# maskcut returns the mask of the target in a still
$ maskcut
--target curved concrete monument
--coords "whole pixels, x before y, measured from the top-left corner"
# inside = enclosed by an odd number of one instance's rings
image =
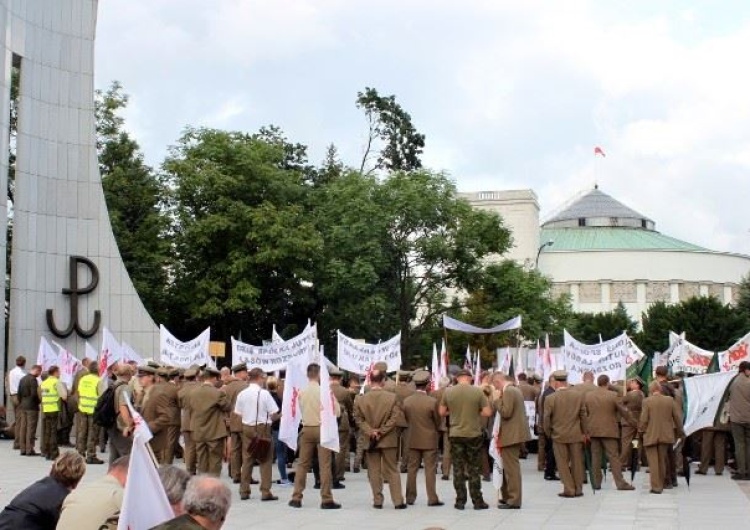
[[[97,0],[0,0],[0,72],[0,128],[9,131],[9,114],[11,67],[20,68],[20,86],[10,288],[8,360],[22,354],[34,360],[41,335],[55,340],[80,357],[84,355],[85,339],[99,349],[103,325],[143,355],[149,356],[158,350],[158,329],[144,307],[125,269],[112,232],[98,168],[95,134],[94,99],[94,46]],[[0,234],[6,234],[8,159],[0,155]],[[6,278],[6,240],[0,236],[0,278]],[[0,153],[8,153],[8,133],[0,135]]]

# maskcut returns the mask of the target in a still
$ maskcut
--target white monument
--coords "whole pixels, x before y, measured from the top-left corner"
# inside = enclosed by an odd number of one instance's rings
[[[0,135],[0,153],[8,153],[9,108],[12,67],[17,67],[20,72],[10,291],[8,348],[5,356],[0,355],[2,363],[21,354],[34,361],[41,335],[53,339],[82,358],[86,339],[98,350],[101,340],[101,329],[105,326],[144,355],[149,356],[158,350],[158,329],[144,307],[125,269],[112,232],[98,169],[94,109],[94,45],[97,8],[97,0],[0,0],[0,69],[0,126],[7,133]],[[0,234],[6,234],[8,156],[0,156]],[[5,283],[7,242],[0,236],[0,276]]]

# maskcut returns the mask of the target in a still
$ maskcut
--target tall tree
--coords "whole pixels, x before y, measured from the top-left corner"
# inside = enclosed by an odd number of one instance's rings
[[[456,338],[450,341],[453,351],[462,351],[469,342],[472,348],[485,352],[493,352],[497,347],[509,345],[515,346],[524,341],[534,342],[548,332],[553,339],[562,336],[563,328],[571,326],[572,312],[569,295],[553,296],[551,290],[551,281],[536,270],[528,270],[511,260],[504,260],[487,266],[479,286],[469,294],[465,301],[466,312],[455,311],[454,315],[481,327],[491,327],[519,315],[522,315],[522,330],[517,333],[505,333],[498,335],[475,335],[471,336],[456,334]]]
[[[143,156],[137,143],[124,128],[122,113],[129,101],[119,82],[113,82],[109,89],[96,91],[96,111],[97,145],[102,183],[113,230],[123,261],[136,289],[152,317],[158,322],[163,322],[167,313],[166,292],[170,259],[169,218],[165,209],[167,191],[162,181],[143,160]]]
[[[184,314],[175,316],[186,321],[183,326],[198,328],[210,323],[224,339],[242,332],[243,339],[258,341],[269,336],[272,324],[279,324],[282,328],[308,318],[314,305],[311,279],[322,241],[306,209],[306,157],[301,146],[288,143],[278,131],[268,135],[269,128],[255,135],[202,128],[188,128],[162,165],[174,192],[176,268],[175,273],[175,297]]]
[[[364,171],[376,148],[376,143],[383,142],[382,148],[378,151],[376,161],[372,169],[383,169],[389,171],[412,171],[422,168],[420,156],[425,145],[425,136],[417,131],[412,122],[411,116],[397,103],[394,95],[381,96],[375,88],[366,87],[363,92],[358,92],[356,103],[358,108],[364,111],[368,125],[368,136],[367,143],[360,167],[360,172]]]
[[[606,341],[616,337],[626,331],[632,338],[636,334],[638,327],[638,323],[630,317],[623,303],[619,302],[613,310],[607,312],[593,313],[575,313],[570,331],[578,341],[590,344],[594,344],[602,340]]]

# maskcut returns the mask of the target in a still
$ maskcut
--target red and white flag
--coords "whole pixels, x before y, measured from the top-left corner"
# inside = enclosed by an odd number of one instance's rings
[[[72,385],[75,374],[81,366],[81,361],[76,358],[72,353],[59,344],[53,341],[53,345],[57,348],[58,354],[58,365],[60,369],[60,379],[70,391],[72,389]]]
[[[448,369],[449,361],[446,343],[444,339],[442,342],[441,353],[440,358],[441,356],[441,362],[440,367],[441,377],[448,377]]]
[[[431,391],[435,391],[439,388],[440,372],[440,364],[438,358],[437,346],[433,344],[432,364],[431,371]]]
[[[130,461],[118,526],[118,530],[138,530],[151,528],[171,519],[175,516],[157,471],[157,465],[148,447],[148,443],[152,436],[147,424],[140,415],[132,406],[128,398],[127,403],[135,424]]]
[[[297,450],[298,431],[301,420],[301,412],[299,400],[301,391],[305,389],[308,385],[308,381],[306,372],[309,359],[305,358],[288,364],[286,370],[286,376],[282,401],[282,411],[279,433],[279,440],[285,443],[291,450]]]
[[[476,360],[474,368],[475,368],[474,375],[474,386],[480,386],[481,384],[482,373],[481,366],[480,353],[481,352],[477,351],[476,356]]]
[[[44,371],[48,370],[50,366],[58,364],[58,355],[49,343],[44,337],[41,337],[37,357],[36,364],[40,365]]]
[[[108,368],[116,362],[121,359],[121,346],[114,337],[114,336],[105,326],[102,333],[102,345],[99,360],[99,376],[102,377],[106,372]]]
[[[598,146],[595,146],[594,149],[594,155],[597,156],[606,157],[606,155],[602,148]]]
[[[336,412],[336,398],[331,390],[327,363],[324,363],[320,368],[320,390],[321,410],[320,445],[332,451],[338,453],[340,449],[339,433]]]

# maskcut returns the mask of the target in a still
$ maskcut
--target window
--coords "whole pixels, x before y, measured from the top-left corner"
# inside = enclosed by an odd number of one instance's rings
[[[585,227],[586,225],[586,218],[580,217],[582,218],[578,218],[578,226],[581,227]]]

